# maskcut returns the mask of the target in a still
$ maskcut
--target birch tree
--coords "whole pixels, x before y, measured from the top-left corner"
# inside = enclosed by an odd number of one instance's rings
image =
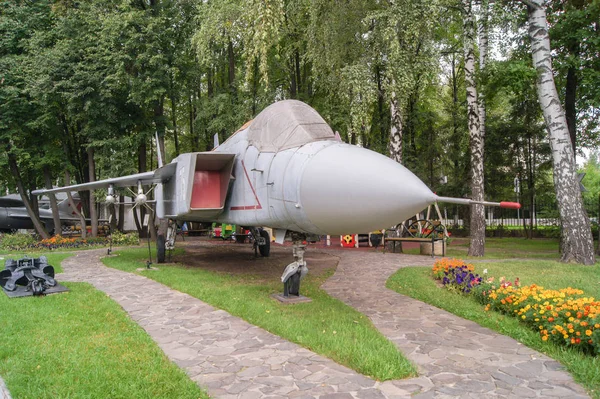
[[[468,127],[470,139],[471,181],[471,196],[474,201],[484,201],[484,179],[483,160],[484,140],[482,135],[477,90],[475,80],[475,24],[471,0],[463,0],[463,15],[465,74],[468,121]],[[471,205],[470,232],[471,239],[468,254],[470,256],[483,256],[485,241],[485,211],[483,205]]]
[[[488,55],[489,42],[488,38],[489,34],[489,23],[488,19],[489,11],[489,0],[482,0],[480,7],[480,18],[478,26],[479,52],[479,68],[480,72],[484,71],[486,67]],[[483,95],[480,95],[478,99],[479,103],[479,108],[480,126],[481,136],[485,139],[485,132],[486,112],[485,99]]]
[[[592,266],[595,262],[593,240],[589,219],[584,208],[577,178],[574,155],[564,110],[559,99],[554,80],[553,73],[550,42],[544,0],[521,0],[528,8],[529,35],[534,66],[537,72],[537,89],[539,102],[542,109],[552,151],[553,171],[553,176],[561,223],[561,261],[566,262],[572,261]]]
[[[391,122],[389,143],[388,148],[388,156],[392,159],[399,163],[402,163],[402,116],[399,108],[398,97],[394,91],[391,92],[390,106]]]
[[[389,157],[401,163],[403,156],[403,140],[405,124],[404,119],[407,115],[403,113],[408,97],[418,98],[417,91],[422,91],[425,86],[430,83],[431,77],[436,75],[432,72],[438,67],[436,46],[432,45],[434,36],[439,23],[440,2],[436,0],[429,1],[417,0],[390,0],[386,6],[370,14],[367,19],[374,22],[373,37],[371,46],[379,49],[378,54],[385,68],[384,73],[385,77],[383,89],[390,108],[390,131],[387,148]]]

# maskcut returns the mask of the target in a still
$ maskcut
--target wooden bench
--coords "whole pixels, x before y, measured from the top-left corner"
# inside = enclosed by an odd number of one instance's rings
[[[392,252],[395,252],[396,242],[404,242],[402,241],[411,242],[430,242],[432,246],[431,256],[434,257],[434,246],[436,241],[442,241],[442,256],[445,256],[445,252],[446,248],[445,243],[445,238],[427,237],[386,237],[384,236],[382,244],[384,249],[385,254],[386,242],[389,241],[393,242],[393,247]]]

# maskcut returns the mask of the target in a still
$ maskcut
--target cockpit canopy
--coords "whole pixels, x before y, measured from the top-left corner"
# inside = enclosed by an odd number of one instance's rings
[[[253,120],[248,132],[248,142],[262,152],[275,152],[303,145],[312,142],[324,140],[335,140],[336,136],[330,127],[318,113],[308,105],[300,101],[294,100],[284,100],[273,104],[266,108]]]

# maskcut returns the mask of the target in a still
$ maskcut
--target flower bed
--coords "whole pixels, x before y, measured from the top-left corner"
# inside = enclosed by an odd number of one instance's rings
[[[92,237],[84,239],[78,237],[76,238],[66,237],[57,235],[50,238],[37,241],[31,235],[22,233],[10,234],[5,234],[0,237],[0,249],[5,250],[48,250],[78,248],[84,248],[96,246],[105,246],[110,244],[112,237],[112,245],[139,245],[139,239],[137,234],[125,234],[118,232],[114,232],[111,237]]]
[[[473,295],[475,299],[485,305],[484,311],[494,310],[516,317],[522,322],[539,331],[542,340],[578,347],[589,353],[600,353],[600,301],[588,296],[581,290],[569,287],[557,290],[546,289],[538,285],[521,286],[519,280],[509,281],[503,277],[496,282],[494,276],[483,281],[474,271],[473,266],[456,259],[443,259],[436,262],[432,271],[435,278],[442,281],[445,287],[463,294]]]

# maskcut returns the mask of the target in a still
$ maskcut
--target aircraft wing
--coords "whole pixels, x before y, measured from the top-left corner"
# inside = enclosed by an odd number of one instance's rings
[[[164,183],[174,176],[176,168],[176,163],[171,163],[153,171],[113,178],[106,179],[97,181],[49,189],[41,189],[32,191],[32,194],[37,195],[42,195],[50,193],[89,190],[108,187],[111,185],[118,187],[133,186],[140,182],[144,185],[151,184]]]

